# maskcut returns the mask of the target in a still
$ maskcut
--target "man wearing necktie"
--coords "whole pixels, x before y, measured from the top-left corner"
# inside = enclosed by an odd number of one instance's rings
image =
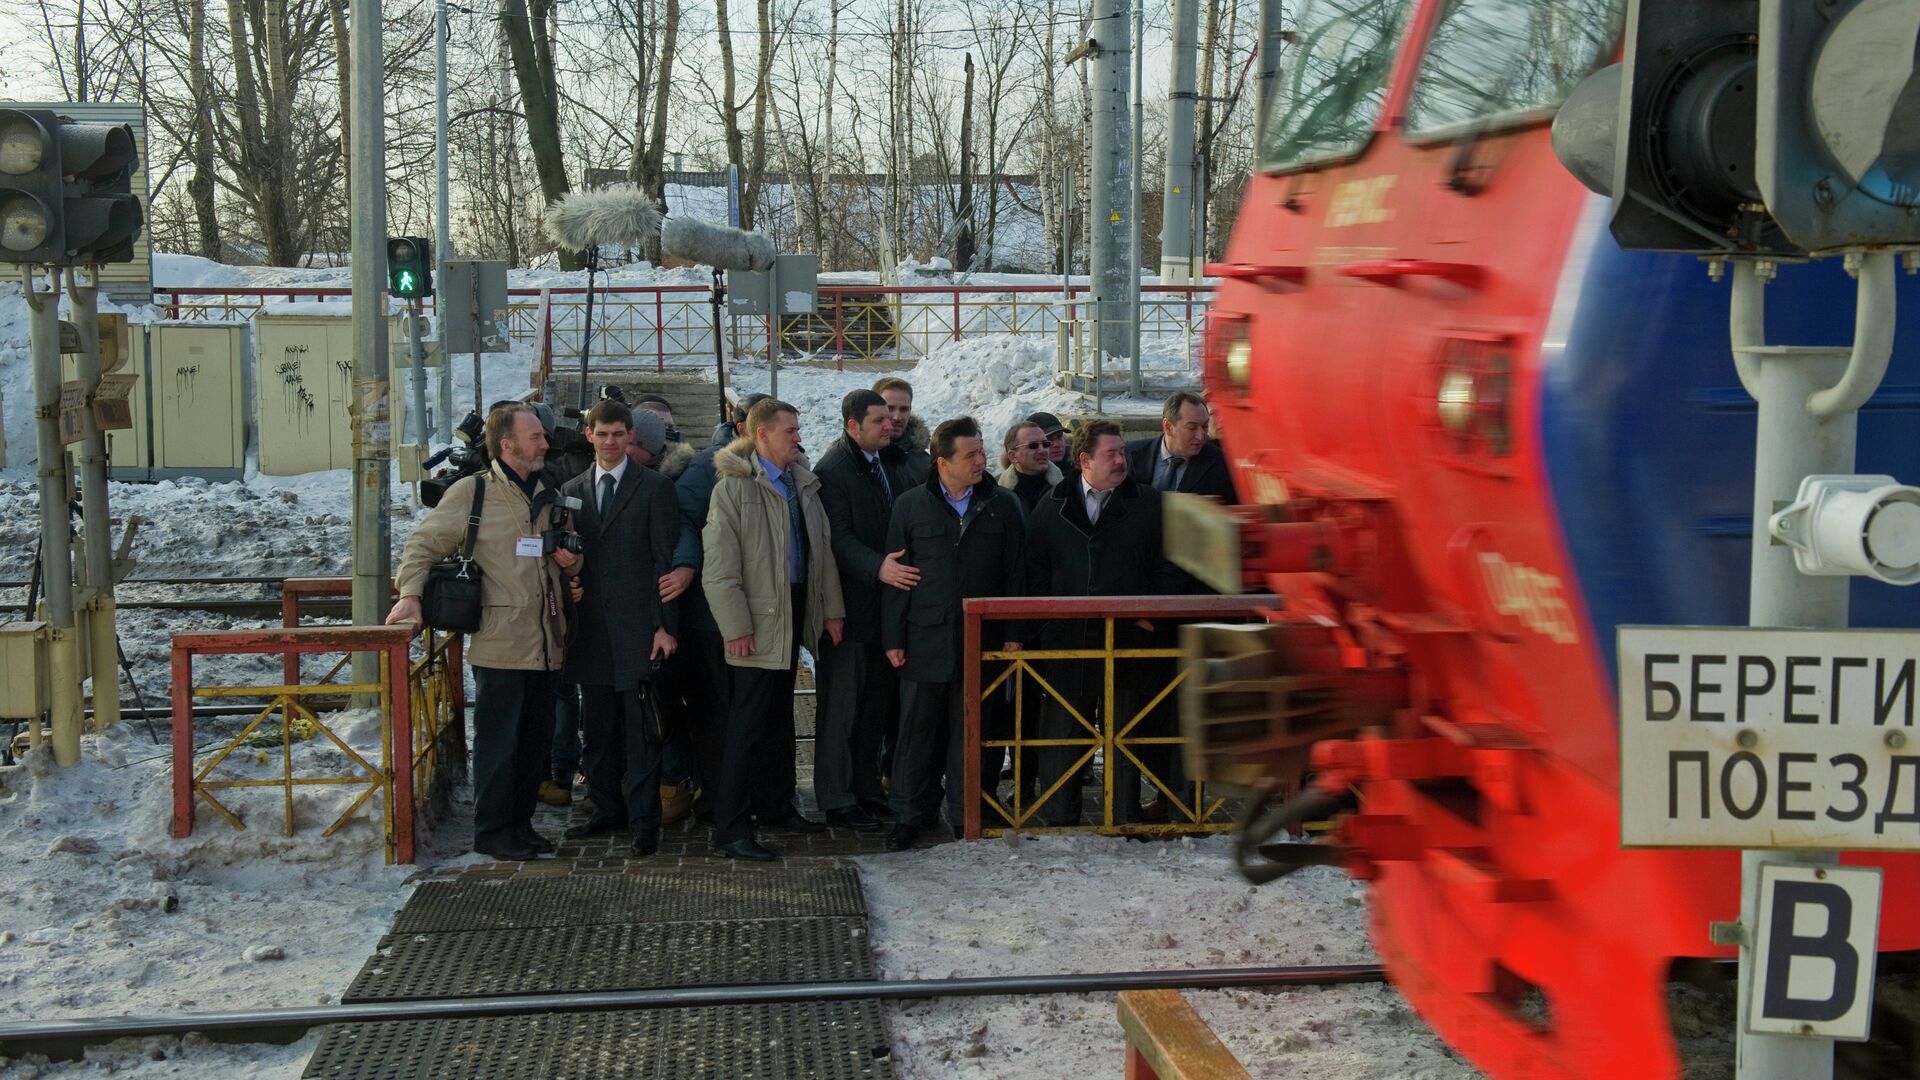
[[[1027,520],[1026,594],[1032,596],[1129,596],[1167,593],[1176,571],[1163,555],[1161,494],[1131,476],[1120,427],[1104,418],[1083,424],[1073,439],[1072,454],[1080,469],[1043,496]],[[1038,790],[1044,792],[1065,776],[1057,793],[1040,809],[1044,825],[1071,825],[1081,820],[1081,793],[1073,777],[1092,754],[1086,746],[1040,748]],[[1042,661],[1045,677],[1089,725],[1100,726],[1104,682],[1098,662],[1083,660]],[[1082,649],[1101,646],[1105,634],[1100,622],[1038,621],[1029,628],[1010,628],[1007,635],[1036,649]],[[1094,734],[1049,694],[1039,717],[1039,737],[1047,739],[1086,739]],[[1138,661],[1129,661],[1116,670],[1115,717],[1121,722],[1135,714],[1145,689]],[[1115,771],[1115,817],[1120,824],[1136,818],[1138,774],[1127,762],[1109,757],[1105,764]],[[1118,623],[1114,643],[1121,648],[1138,648],[1151,643],[1154,625],[1143,620]]]
[[[842,638],[844,605],[818,480],[802,460],[797,410],[790,404],[768,398],[748,411],[747,434],[714,457],[716,480],[703,537],[705,553],[701,585],[725,643],[732,684],[714,807],[714,850],[729,857],[767,862],[779,856],[756,841],[750,814],[767,828],[818,832],[822,826],[801,816],[792,803],[794,672],[800,646],[826,640],[837,646]],[[785,762],[782,779],[761,763]]]
[[[678,509],[672,482],[628,457],[635,418],[624,403],[612,399],[599,401],[584,418],[595,453],[595,465],[563,486],[560,492],[582,502],[573,524],[589,557],[561,678],[581,686],[584,739],[583,766],[595,812],[587,822],[566,831],[574,839],[630,827],[632,853],[644,857],[657,851],[661,821],[659,782],[663,717],[649,716],[641,685],[653,679],[655,666],[677,651],[677,604],[661,601],[657,581],[670,569],[678,536]]]
[[[843,432],[822,455],[816,468],[847,614],[845,640],[839,644],[822,643],[817,651],[818,719],[815,746],[815,795],[829,825],[861,831],[878,830],[886,810],[879,769],[881,737],[894,728],[899,709],[895,675],[881,648],[879,630],[883,595],[916,586],[920,572],[885,545],[890,510],[897,496],[914,487],[899,456],[888,452],[893,437],[887,400],[878,392],[862,389],[848,393],[842,401]]]

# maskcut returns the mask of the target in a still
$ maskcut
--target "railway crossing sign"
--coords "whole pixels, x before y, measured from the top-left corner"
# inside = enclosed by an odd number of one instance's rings
[[[1765,863],[1760,866],[1760,898],[1755,983],[1744,1022],[1747,1032],[1855,1041],[1868,1039],[1876,963],[1882,870],[1878,868]]]
[[[1693,627],[1621,627],[1618,633],[1622,843],[1625,847],[1870,850],[1920,851],[1920,732],[1915,726],[1920,677],[1920,633],[1901,631]]]

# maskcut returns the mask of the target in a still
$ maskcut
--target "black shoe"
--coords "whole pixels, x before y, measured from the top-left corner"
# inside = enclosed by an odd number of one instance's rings
[[[883,823],[857,806],[855,807],[827,811],[825,815],[827,825],[862,832],[878,831]]]
[[[654,855],[659,849],[659,838],[656,834],[644,838],[636,836],[631,845],[631,851],[633,856],[642,858]]]
[[[896,825],[889,831],[886,841],[886,849],[891,852],[898,852],[907,850],[913,847],[916,840],[918,832],[917,828],[911,825]]]
[[[538,854],[537,850],[514,834],[508,833],[475,838],[473,849],[476,853],[505,861],[528,861],[534,859]]]
[[[773,830],[805,834],[821,834],[827,831],[826,825],[808,818],[797,812],[792,812],[783,818],[761,822],[762,826]]]
[[[515,837],[533,848],[538,854],[550,854],[556,851],[556,844],[529,826],[515,830]]]
[[[564,834],[566,839],[583,839],[612,832],[621,827],[619,822],[612,818],[592,818],[580,825],[569,827]]]
[[[951,833],[953,840],[960,841],[965,839],[965,830],[964,825],[958,824],[951,825]]]
[[[762,845],[752,839],[743,839],[725,844],[714,843],[712,850],[714,854],[730,858],[762,862],[774,861],[780,857],[777,852]]]
[[[858,807],[867,814],[880,822],[891,822],[894,816],[890,806],[882,799],[858,799]]]

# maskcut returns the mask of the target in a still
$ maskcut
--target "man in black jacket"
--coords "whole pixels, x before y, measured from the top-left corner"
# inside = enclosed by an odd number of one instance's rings
[[[1180,391],[1170,396],[1163,405],[1161,436],[1130,441],[1126,448],[1130,476],[1159,490],[1214,496],[1231,505],[1239,502],[1232,484],[1230,468],[1222,449],[1208,438],[1209,412],[1205,400],[1192,392]]]
[[[1080,473],[1060,483],[1041,500],[1028,521],[1026,594],[1036,596],[1110,596],[1160,594],[1169,591],[1175,570],[1163,557],[1160,493],[1129,477],[1123,438],[1118,423],[1095,419],[1080,426],[1071,446]],[[1048,663],[1048,680],[1090,724],[1097,725],[1103,690],[1100,663],[1092,660],[1064,660]],[[1016,630],[1033,648],[1076,649],[1099,647],[1104,635],[1099,622],[1042,621],[1035,631]],[[1124,760],[1105,762],[1113,770],[1116,818],[1124,823],[1137,817],[1137,771]],[[1040,750],[1039,789],[1044,792],[1056,779],[1075,771],[1086,750],[1079,747],[1049,747]],[[1050,697],[1042,711],[1040,737],[1052,739],[1085,738],[1092,734]],[[1071,825],[1080,820],[1080,794],[1072,777],[1040,811],[1047,825]],[[1116,675],[1115,726],[1122,727],[1135,713],[1143,690],[1130,665],[1122,663]],[[1146,647],[1152,643],[1153,624],[1141,619],[1116,625],[1115,644],[1118,648]]]
[[[887,657],[902,679],[902,719],[892,767],[891,796],[895,820],[886,845],[892,852],[911,848],[920,826],[930,825],[939,779],[945,770],[947,815],[957,835],[963,820],[964,675],[962,602],[968,598],[1019,595],[1024,575],[1025,520],[1018,499],[986,475],[986,454],[980,430],[971,417],[942,422],[933,435],[934,471],[928,482],[900,496],[889,521],[886,547],[920,569],[920,582],[909,591],[887,590],[882,597],[882,638]],[[988,624],[982,649],[1019,649],[1018,643],[1003,642],[1002,626]],[[997,770],[982,770],[983,784],[997,784]]]
[[[888,451],[893,464],[907,475],[913,487],[924,483],[932,471],[928,430],[925,423],[913,415],[914,392],[910,383],[896,376],[887,376],[876,381],[871,389],[880,395],[886,404],[891,425],[892,444]]]
[[[919,572],[885,547],[889,517],[896,498],[914,487],[897,456],[889,453],[892,430],[886,401],[877,392],[862,389],[848,393],[842,401],[843,432],[822,455],[815,469],[832,534],[832,544],[847,615],[843,642],[816,645],[818,687],[814,777],[816,799],[829,824],[861,831],[879,830],[885,806],[878,767],[881,735],[893,729],[898,705],[896,679],[880,645],[881,596],[886,592],[914,588]]]
[[[634,855],[648,856],[658,849],[661,809],[659,788],[661,717],[649,715],[641,687],[653,677],[653,665],[671,656],[677,647],[675,604],[660,600],[659,578],[669,570],[679,529],[673,485],[657,472],[634,463],[626,453],[634,419],[628,407],[616,400],[601,400],[586,414],[588,433],[595,450],[595,465],[562,487],[562,494],[582,501],[573,523],[589,554],[582,576],[583,594],[561,677],[582,687],[582,716],[585,733],[584,767],[595,812],[590,820],[567,831],[568,838],[582,838],[630,825]]]

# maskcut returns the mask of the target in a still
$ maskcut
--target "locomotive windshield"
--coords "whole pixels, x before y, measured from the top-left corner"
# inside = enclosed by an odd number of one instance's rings
[[[1583,77],[1610,58],[1623,21],[1625,0],[1453,0],[1440,18],[1414,83],[1405,126],[1411,135],[1433,137],[1502,117],[1530,117],[1551,111]]]
[[[1364,147],[1379,116],[1391,68],[1411,5],[1410,0],[1305,0],[1286,36],[1291,44],[1261,137],[1261,166],[1271,172],[1350,156]]]

